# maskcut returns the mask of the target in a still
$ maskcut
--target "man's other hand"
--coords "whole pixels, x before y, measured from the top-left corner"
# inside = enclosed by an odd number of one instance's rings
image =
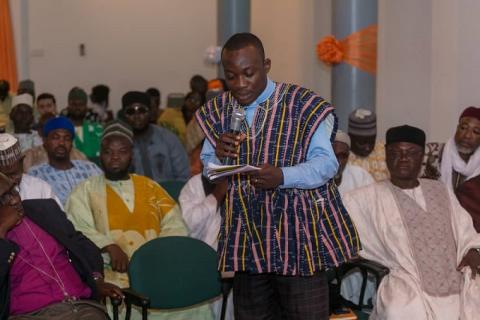
[[[283,184],[283,171],[278,167],[268,164],[262,165],[260,170],[256,171],[250,175],[251,183],[257,188],[268,189],[272,189],[277,187]]]
[[[124,297],[122,292],[120,288],[117,286],[113,284],[106,282],[105,283],[103,279],[98,279],[96,282],[98,293],[100,297],[100,299],[105,299],[103,298],[108,297],[118,299],[123,299]]]
[[[465,256],[464,256],[457,269],[458,270],[460,271],[463,267],[468,266],[471,268],[472,274],[472,279],[475,279],[476,275],[480,273],[479,271],[480,265],[480,253],[476,250],[474,249],[470,249]]]
[[[122,272],[122,273],[126,272],[128,267],[129,259],[125,252],[117,245],[116,244],[112,244],[107,246],[102,250],[109,253],[111,259],[111,263],[112,269],[113,271]]]

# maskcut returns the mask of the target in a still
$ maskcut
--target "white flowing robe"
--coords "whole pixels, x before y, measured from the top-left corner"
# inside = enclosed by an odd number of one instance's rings
[[[423,291],[418,268],[413,255],[411,243],[393,193],[384,183],[377,183],[348,193],[343,198],[344,203],[358,230],[362,246],[360,254],[363,258],[375,261],[389,268],[390,272],[382,281],[377,292],[375,308],[370,319],[407,320],[472,320],[480,318],[480,277],[471,280],[471,271],[468,267],[462,268],[463,278],[460,294],[451,295],[444,297],[434,297],[427,294]],[[480,248],[480,235],[474,230],[472,220],[469,214],[461,207],[456,198],[449,189],[450,204],[452,209],[451,224],[456,243],[457,253],[456,261],[458,265],[466,253],[473,248]]]

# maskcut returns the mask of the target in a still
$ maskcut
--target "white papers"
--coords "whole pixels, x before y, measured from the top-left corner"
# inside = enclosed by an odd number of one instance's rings
[[[247,165],[221,165],[210,163],[207,166],[207,176],[210,180],[214,180],[223,177],[241,173],[247,173],[260,170],[260,168],[255,166]]]

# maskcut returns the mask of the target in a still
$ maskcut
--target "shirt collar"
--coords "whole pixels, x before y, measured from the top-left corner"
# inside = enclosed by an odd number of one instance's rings
[[[275,84],[271,79],[267,78],[267,84],[263,92],[250,104],[245,107],[245,108],[254,107],[266,101],[273,93],[275,89]]]

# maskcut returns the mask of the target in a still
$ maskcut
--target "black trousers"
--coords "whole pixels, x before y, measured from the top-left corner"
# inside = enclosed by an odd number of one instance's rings
[[[327,278],[324,272],[322,272],[309,277],[291,276],[284,276],[272,274],[259,274],[235,273],[233,285],[233,293],[235,317],[236,320],[329,320],[329,298]]]

